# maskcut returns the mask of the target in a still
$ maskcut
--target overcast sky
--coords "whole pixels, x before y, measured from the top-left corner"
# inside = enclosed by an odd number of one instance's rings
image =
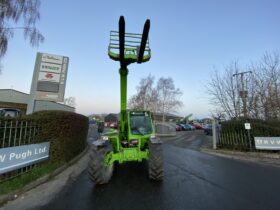
[[[150,61],[141,65],[133,64],[129,66],[128,87],[128,95],[130,96],[136,92],[136,88],[141,78],[151,75],[158,79],[162,77],[172,77],[176,87],[181,89],[183,93],[182,100],[184,105],[178,112],[179,116],[193,113],[195,117],[207,117],[211,108],[205,86],[215,68],[221,70],[234,60],[238,60],[241,66],[260,59],[265,52],[279,51],[280,37],[280,1],[276,0],[147,0],[136,1],[128,0],[111,1],[107,0],[100,1],[86,0],[82,1],[66,0],[47,0],[40,3],[41,20],[36,25],[45,37],[45,42],[38,47],[33,48],[24,39],[21,31],[17,31],[9,43],[8,52],[1,62],[4,67],[0,76],[0,89],[12,88],[29,94],[37,51],[66,56],[70,58],[66,88],[66,97],[72,96],[76,98],[77,106],[76,112],[84,114],[118,112],[120,99],[119,86],[118,63],[109,59],[107,53],[110,30],[117,30],[119,16],[124,14],[126,22],[126,32],[141,33],[144,22],[148,17],[151,21],[151,26],[149,39],[152,52],[152,57]]]

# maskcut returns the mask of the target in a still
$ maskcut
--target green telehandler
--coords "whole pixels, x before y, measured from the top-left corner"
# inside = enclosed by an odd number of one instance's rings
[[[119,20],[119,31],[110,31],[110,41],[108,49],[108,54],[111,59],[121,62],[119,71],[120,79],[120,83],[121,105],[119,126],[117,131],[110,131],[102,134],[100,138],[92,143],[90,150],[90,158],[88,166],[88,171],[90,179],[96,184],[103,184],[108,183],[113,173],[114,164],[118,162],[120,164],[127,162],[134,161],[140,162],[144,160],[148,160],[149,179],[159,181],[163,179],[163,166],[162,145],[162,141],[155,136],[155,130],[151,112],[146,110],[127,110],[127,85],[128,65],[135,62],[139,63],[147,62],[151,57],[151,51],[149,45],[148,37],[150,26],[150,19],[146,20],[142,34],[129,33],[125,33],[125,21],[122,15]]]

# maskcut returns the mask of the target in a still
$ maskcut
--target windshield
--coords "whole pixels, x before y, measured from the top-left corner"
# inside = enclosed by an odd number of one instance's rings
[[[130,115],[130,123],[131,133],[135,135],[142,135],[151,134],[152,132],[152,128],[151,119],[148,113],[146,112],[131,112]]]

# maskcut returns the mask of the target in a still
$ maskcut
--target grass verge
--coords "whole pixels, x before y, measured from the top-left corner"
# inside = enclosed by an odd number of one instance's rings
[[[0,183],[0,195],[3,195],[9,193],[13,191],[22,189],[23,187],[37,179],[52,172],[60,166],[62,165],[58,163],[47,163],[32,169],[32,170],[21,175],[11,179],[11,180],[4,181],[3,183]]]

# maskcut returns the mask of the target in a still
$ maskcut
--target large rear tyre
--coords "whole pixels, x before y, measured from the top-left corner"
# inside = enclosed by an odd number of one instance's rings
[[[112,174],[113,174],[114,164],[109,165],[111,166],[106,166],[105,163],[105,158],[108,153],[112,151],[112,147],[111,144],[107,144],[99,148],[98,146],[92,145],[90,152],[89,158],[88,169],[89,178],[96,184],[98,185],[100,184],[104,184],[108,183],[111,178]]]
[[[149,143],[149,178],[152,180],[159,181],[163,180],[163,157],[162,148],[162,144],[152,144],[150,141]]]

